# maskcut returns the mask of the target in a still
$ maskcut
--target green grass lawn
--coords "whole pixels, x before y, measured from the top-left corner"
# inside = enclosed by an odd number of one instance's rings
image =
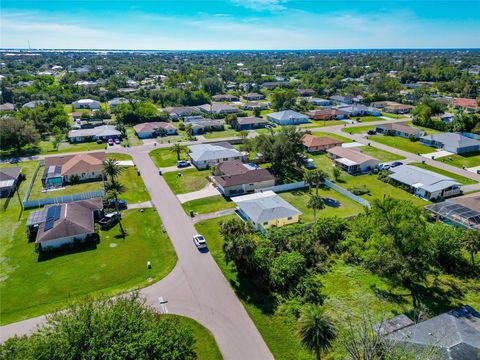
[[[405,124],[419,129],[424,131],[425,133],[425,135],[430,135],[438,133],[442,132],[441,131],[425,127],[424,127],[417,125],[413,124],[413,121],[409,121],[405,123]]]
[[[345,122],[340,120],[327,120],[323,121],[319,120],[319,121],[314,120],[310,120],[310,122],[305,124],[301,124],[300,127],[303,128],[308,128],[325,127],[339,125],[345,124]]]
[[[281,131],[281,127],[278,126],[274,128],[273,129],[261,128],[260,128],[253,130],[259,134],[270,134],[271,132],[271,130],[273,130],[274,134],[275,132],[279,132]]]
[[[182,206],[187,214],[190,214],[190,210],[193,210],[197,214],[202,214],[214,212],[235,207],[235,203],[230,200],[226,200],[223,196],[219,195],[215,195],[217,196],[213,196],[205,198],[193,200],[182,204]]]
[[[32,189],[30,193],[29,200],[36,200],[41,199],[61,196],[66,195],[70,195],[85,192],[98,191],[102,190],[102,181],[95,181],[78,183],[78,184],[67,185],[64,187],[57,190],[42,192],[42,185],[41,178],[44,170],[44,166],[41,166],[34,181]],[[30,181],[30,179],[27,180]]]
[[[124,145],[125,144],[127,143],[131,146],[136,146],[143,145],[143,141],[137,137],[137,136],[133,127],[128,127],[126,128],[127,138],[123,140]]]
[[[319,189],[319,195],[324,198],[329,198],[334,199],[340,203],[340,207],[331,207],[326,205],[324,209],[317,211],[317,217],[333,217],[331,216],[346,217],[356,215],[362,211],[363,206],[359,204],[339,193],[326,187],[325,189]],[[307,207],[309,199],[308,189],[296,190],[287,192],[279,193],[281,197],[302,212],[301,219],[302,223],[308,223],[313,222],[314,218],[313,214],[313,210]],[[312,193],[314,193],[315,189],[312,189]]]
[[[398,119],[407,118],[406,115],[402,114],[395,114],[384,112],[382,112],[382,116],[383,116],[394,119]]]
[[[174,317],[179,320],[181,324],[188,326],[192,331],[194,337],[196,341],[195,344],[194,349],[197,355],[197,360],[222,360],[223,358],[218,347],[214,337],[211,332],[199,323],[192,319],[185,317],[177,315],[161,315],[164,316]]]
[[[209,170],[204,170],[200,171],[194,168],[190,169],[177,172],[176,171],[164,173],[163,176],[165,180],[175,194],[180,194],[187,193],[199,190],[205,187],[208,183],[207,176],[211,174]],[[183,176],[176,176],[180,173]]]
[[[324,171],[331,177],[333,177],[332,172],[333,167],[333,162],[329,159],[327,154],[325,153],[317,154],[313,154],[305,153],[305,156],[314,160],[314,163],[318,170],[319,169]]]
[[[311,133],[313,134],[311,135],[318,136],[324,136],[334,138],[344,142],[353,142],[353,140],[349,138],[345,137],[335,134],[331,133],[321,132],[316,131]]]
[[[124,227],[127,233],[125,238],[121,237],[118,225],[107,231],[100,231],[100,243],[93,249],[74,252],[65,252],[49,258],[40,258],[36,252],[34,243],[28,243],[25,231],[25,225],[29,211],[24,212],[18,222],[19,206],[8,207],[9,216],[2,216],[1,222],[2,228],[10,230],[0,234],[0,242],[2,246],[2,276],[0,286],[1,296],[0,303],[2,324],[17,321],[53,311],[62,307],[70,300],[90,294],[111,294],[137,287],[146,286],[166,276],[173,268],[176,262],[176,255],[167,235],[161,231],[161,223],[157,213],[153,209],[137,210],[129,210],[122,213]],[[150,260],[153,268],[148,270],[145,263]]]
[[[404,159],[404,157],[393,153],[382,150],[372,146],[362,146],[358,148],[364,153],[378,159],[382,162],[388,162],[397,160]]]
[[[3,158],[17,157],[37,155],[40,154],[44,155],[48,155],[73,152],[72,153],[78,152],[98,150],[105,150],[106,145],[105,143],[99,144],[95,142],[80,143],[72,144],[68,142],[64,142],[60,143],[58,149],[54,149],[52,143],[49,141],[40,141],[37,146],[27,146],[22,149],[19,154],[16,150],[4,150],[0,151],[0,157]]]
[[[162,148],[160,149],[156,149],[150,152],[150,156],[157,168],[158,167],[167,167],[174,166],[178,160],[177,158],[177,154],[171,151],[171,148]],[[187,154],[185,153],[181,155],[181,159],[187,160],[188,158]]]
[[[364,123],[373,122],[381,121],[385,121],[385,119],[384,119],[379,116],[362,116],[364,117],[359,117],[360,118],[360,122]],[[353,117],[350,119],[355,120],[358,118],[358,117]]]
[[[422,154],[434,152],[435,150],[434,148],[423,145],[417,141],[416,142],[402,137],[396,136],[374,135],[372,136],[368,136],[368,139],[397,149],[417,154],[418,153]]]
[[[454,154],[449,156],[436,159],[438,161],[443,162],[450,165],[462,168],[463,167],[467,167],[467,168],[471,167],[480,166],[480,152],[471,152],[473,153],[461,154]]]
[[[415,163],[409,163],[409,165],[417,166],[418,167],[437,173],[451,178],[455,180],[464,185],[473,184],[477,183],[475,180],[458,175],[445,170],[434,167],[427,164],[417,163],[413,162]]]
[[[370,130],[375,129],[376,126],[374,125],[366,125],[368,126],[349,127],[342,128],[342,131],[351,134],[357,134],[366,133]]]
[[[207,139],[216,139],[220,138],[239,137],[241,133],[233,129],[227,129],[223,131],[218,131],[208,132],[204,134],[200,134],[198,135],[202,135]]]

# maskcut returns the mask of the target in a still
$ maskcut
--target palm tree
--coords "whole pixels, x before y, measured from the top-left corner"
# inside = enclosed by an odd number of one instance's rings
[[[479,252],[480,252],[480,232],[473,230],[467,230],[464,237],[463,238],[463,245],[466,251],[470,253],[471,261],[473,267],[475,267],[475,254]]]
[[[311,193],[311,188],[313,184],[313,180],[312,171],[306,170],[305,169],[303,176],[303,180],[306,185],[307,183],[309,188],[308,192]]]
[[[186,147],[182,145],[178,144],[174,144],[170,149],[170,150],[172,153],[176,153],[177,157],[177,160],[180,160],[181,153],[185,151],[186,151]]]
[[[316,194],[318,197],[318,191],[320,184],[324,183],[328,176],[323,170],[313,170],[311,176],[312,174],[312,184],[314,184],[316,189]]]
[[[323,209],[325,206],[322,196],[316,195],[311,194],[308,201],[307,206],[308,208],[312,208],[314,212],[314,222],[315,224],[317,219],[316,216],[316,211],[319,210]]]
[[[112,183],[116,182],[118,178],[125,169],[124,167],[119,166],[118,161],[113,158],[109,158],[104,161],[104,173],[108,181],[108,177]]]
[[[336,332],[332,320],[325,313],[322,307],[317,304],[309,304],[304,306],[301,312],[301,315],[298,321],[298,326],[297,333],[302,344],[309,350],[314,352],[316,360],[320,360],[320,354],[322,350],[325,350],[331,347],[332,343],[336,336]]]
[[[119,195],[125,192],[125,188],[121,183],[114,181],[110,181],[105,184],[105,190],[108,195],[114,198],[115,204],[115,208],[117,213],[120,214],[118,201]],[[126,235],[122,225],[121,221],[121,217],[119,217],[119,224],[122,235],[122,236]]]

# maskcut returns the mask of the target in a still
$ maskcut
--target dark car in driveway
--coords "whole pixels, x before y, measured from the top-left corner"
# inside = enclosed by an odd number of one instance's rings
[[[120,213],[116,212],[112,212],[112,213],[107,214],[99,221],[99,225],[100,225],[102,229],[107,229],[112,227],[116,224],[117,224],[121,217]]]

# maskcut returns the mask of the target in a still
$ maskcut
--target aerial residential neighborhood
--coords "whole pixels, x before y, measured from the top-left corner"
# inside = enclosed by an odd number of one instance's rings
[[[47,359],[274,360],[401,360],[480,360],[480,96],[479,5],[474,2],[307,2],[303,1],[147,2],[17,2],[6,0],[1,4],[0,93],[0,359]]]

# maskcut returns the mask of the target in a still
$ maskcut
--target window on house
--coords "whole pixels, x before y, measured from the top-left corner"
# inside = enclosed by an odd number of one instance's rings
[[[292,220],[292,217],[288,217],[288,220]]]

